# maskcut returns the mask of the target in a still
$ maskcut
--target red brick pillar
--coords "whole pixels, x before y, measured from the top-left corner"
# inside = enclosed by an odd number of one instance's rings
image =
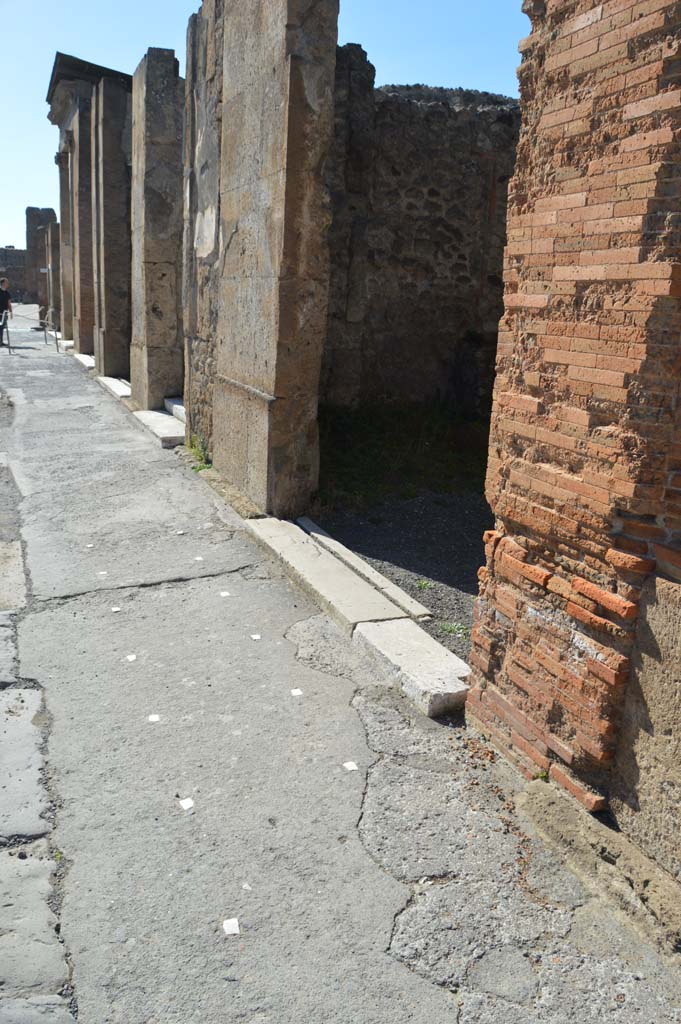
[[[474,686],[468,707],[471,715],[528,777],[547,772],[592,811],[604,808],[639,609],[640,586],[654,569],[681,580],[681,306],[681,62],[679,4],[664,0],[590,2],[525,0],[534,30],[522,43],[521,85],[523,126],[509,208],[505,311],[500,332],[487,490],[498,524],[488,535],[473,644]]]

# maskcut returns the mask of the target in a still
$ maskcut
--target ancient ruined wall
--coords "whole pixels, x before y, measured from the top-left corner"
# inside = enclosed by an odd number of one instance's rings
[[[94,310],[94,351],[97,374],[128,379],[130,374],[131,308],[131,177],[132,139],[131,78],[125,82],[104,76],[93,88],[91,110],[92,204]]]
[[[489,412],[499,318],[503,310],[502,264],[506,230],[506,195],[513,167],[520,117],[517,101],[482,93],[422,87],[388,87],[374,91],[373,70],[361,48],[353,45],[339,49],[336,77],[336,132],[329,176],[334,218],[330,238],[332,263],[329,332],[324,355],[321,396],[333,405],[396,399],[420,402],[438,396],[455,401],[464,413]]]
[[[325,334],[328,290],[327,205],[322,168],[331,143],[338,4],[333,0],[311,6],[296,0],[275,5],[261,0],[247,5],[228,0],[223,7],[207,2],[190,25],[188,75],[187,225],[189,314],[188,345],[194,347],[196,337],[215,340],[212,409],[212,451],[215,467],[262,508],[284,516],[305,508],[316,486],[318,473],[317,398],[322,348]],[[220,151],[200,128],[205,121],[222,130]],[[192,409],[195,382],[191,354],[187,398]],[[190,433],[196,423],[190,410]],[[224,38],[215,30],[222,23]]]
[[[27,250],[21,250],[10,247],[0,248],[0,276],[7,277],[10,282],[10,290],[17,301],[23,301],[24,296],[27,292],[26,263]]]
[[[50,223],[45,230],[45,265],[47,269],[47,325],[54,330],[61,330],[61,295],[60,272],[60,227],[58,223]]]
[[[184,100],[184,80],[180,78],[174,51],[151,48],[139,66],[133,78],[132,259],[132,327],[131,372],[132,399],[141,408],[163,408],[164,398],[181,396],[183,388],[183,355],[181,274],[183,211],[182,166],[182,127]]]
[[[672,813],[678,833],[681,769],[673,748],[678,742],[678,687],[664,657],[679,658],[676,588],[681,581],[679,386],[681,378],[681,268],[679,264],[681,91],[679,87],[679,6],[664,0],[610,0],[605,3],[526,0],[534,31],[522,45],[521,85],[523,126],[510,200],[505,309],[499,343],[487,493],[497,518],[497,529],[489,533],[473,644],[474,686],[469,713],[528,775],[546,772],[594,811],[604,806],[609,795],[621,826],[670,868],[669,827],[658,828],[661,814]],[[663,734],[641,735],[659,725]]]
[[[56,221],[56,215],[53,209],[28,207],[26,211],[26,279],[28,294],[25,301],[36,303],[45,311],[47,306],[47,290],[45,258],[45,238],[43,229],[48,223]]]

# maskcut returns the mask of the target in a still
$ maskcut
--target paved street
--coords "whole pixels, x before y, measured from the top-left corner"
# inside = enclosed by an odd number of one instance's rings
[[[76,1015],[80,1024],[554,1024],[664,1024],[681,1021],[679,967],[598,888],[598,879],[572,871],[533,829],[517,776],[458,723],[440,724],[424,718],[369,668],[345,638],[247,537],[240,521],[199,476],[159,446],[70,356],[59,355],[34,332],[14,331],[15,354],[0,351],[0,844],[0,1024],[65,1024]]]

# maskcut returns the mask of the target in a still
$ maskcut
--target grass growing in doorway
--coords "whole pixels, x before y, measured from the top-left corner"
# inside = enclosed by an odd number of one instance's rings
[[[341,508],[361,512],[390,498],[409,499],[424,491],[448,494],[459,490],[482,492],[487,459],[488,423],[480,421],[465,421],[457,417],[451,404],[432,402],[425,404],[392,404],[361,406],[355,409],[321,407],[319,414],[321,456],[320,503],[323,512]]]

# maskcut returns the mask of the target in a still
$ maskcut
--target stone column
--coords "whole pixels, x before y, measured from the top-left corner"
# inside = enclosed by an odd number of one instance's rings
[[[182,396],[184,372],[181,295],[183,208],[182,172],[182,124],[184,100],[184,80],[180,78],[174,51],[151,48],[140,64],[133,77],[132,124],[132,327],[131,372],[132,401],[142,409],[162,408],[165,398]]]
[[[90,101],[79,97],[77,110],[73,119],[73,148],[70,155],[71,206],[72,210],[74,302],[73,334],[75,352],[92,355],[94,351],[94,292],[92,238],[92,187]]]
[[[194,285],[199,291],[197,326],[215,339],[212,427],[212,450],[215,467],[261,508],[281,516],[293,515],[307,507],[319,479],[317,411],[321,357],[326,331],[329,282],[328,228],[330,219],[324,169],[333,134],[338,3],[334,0],[304,7],[295,0],[255,5],[226,0],[223,12],[206,2],[189,32],[191,80],[188,84],[196,110],[189,156],[191,208],[185,239],[197,269]],[[202,71],[216,56],[225,76],[218,94],[214,77],[207,80]],[[221,132],[221,149],[202,125]],[[219,54],[224,24],[224,61]]]
[[[73,336],[73,272],[71,196],[69,174],[69,149],[59,152],[55,158],[59,171],[60,203],[60,294],[61,328],[63,338],[71,340]]]
[[[97,372],[102,375],[128,379],[130,371],[131,312],[130,307],[131,277],[130,178],[131,138],[131,99],[129,90],[116,79],[104,77],[93,87],[91,124],[92,152],[92,227],[94,294],[94,348]]]
[[[54,330],[61,330],[61,297],[60,274],[60,225],[56,223],[50,223],[45,230],[47,278],[47,325]]]

